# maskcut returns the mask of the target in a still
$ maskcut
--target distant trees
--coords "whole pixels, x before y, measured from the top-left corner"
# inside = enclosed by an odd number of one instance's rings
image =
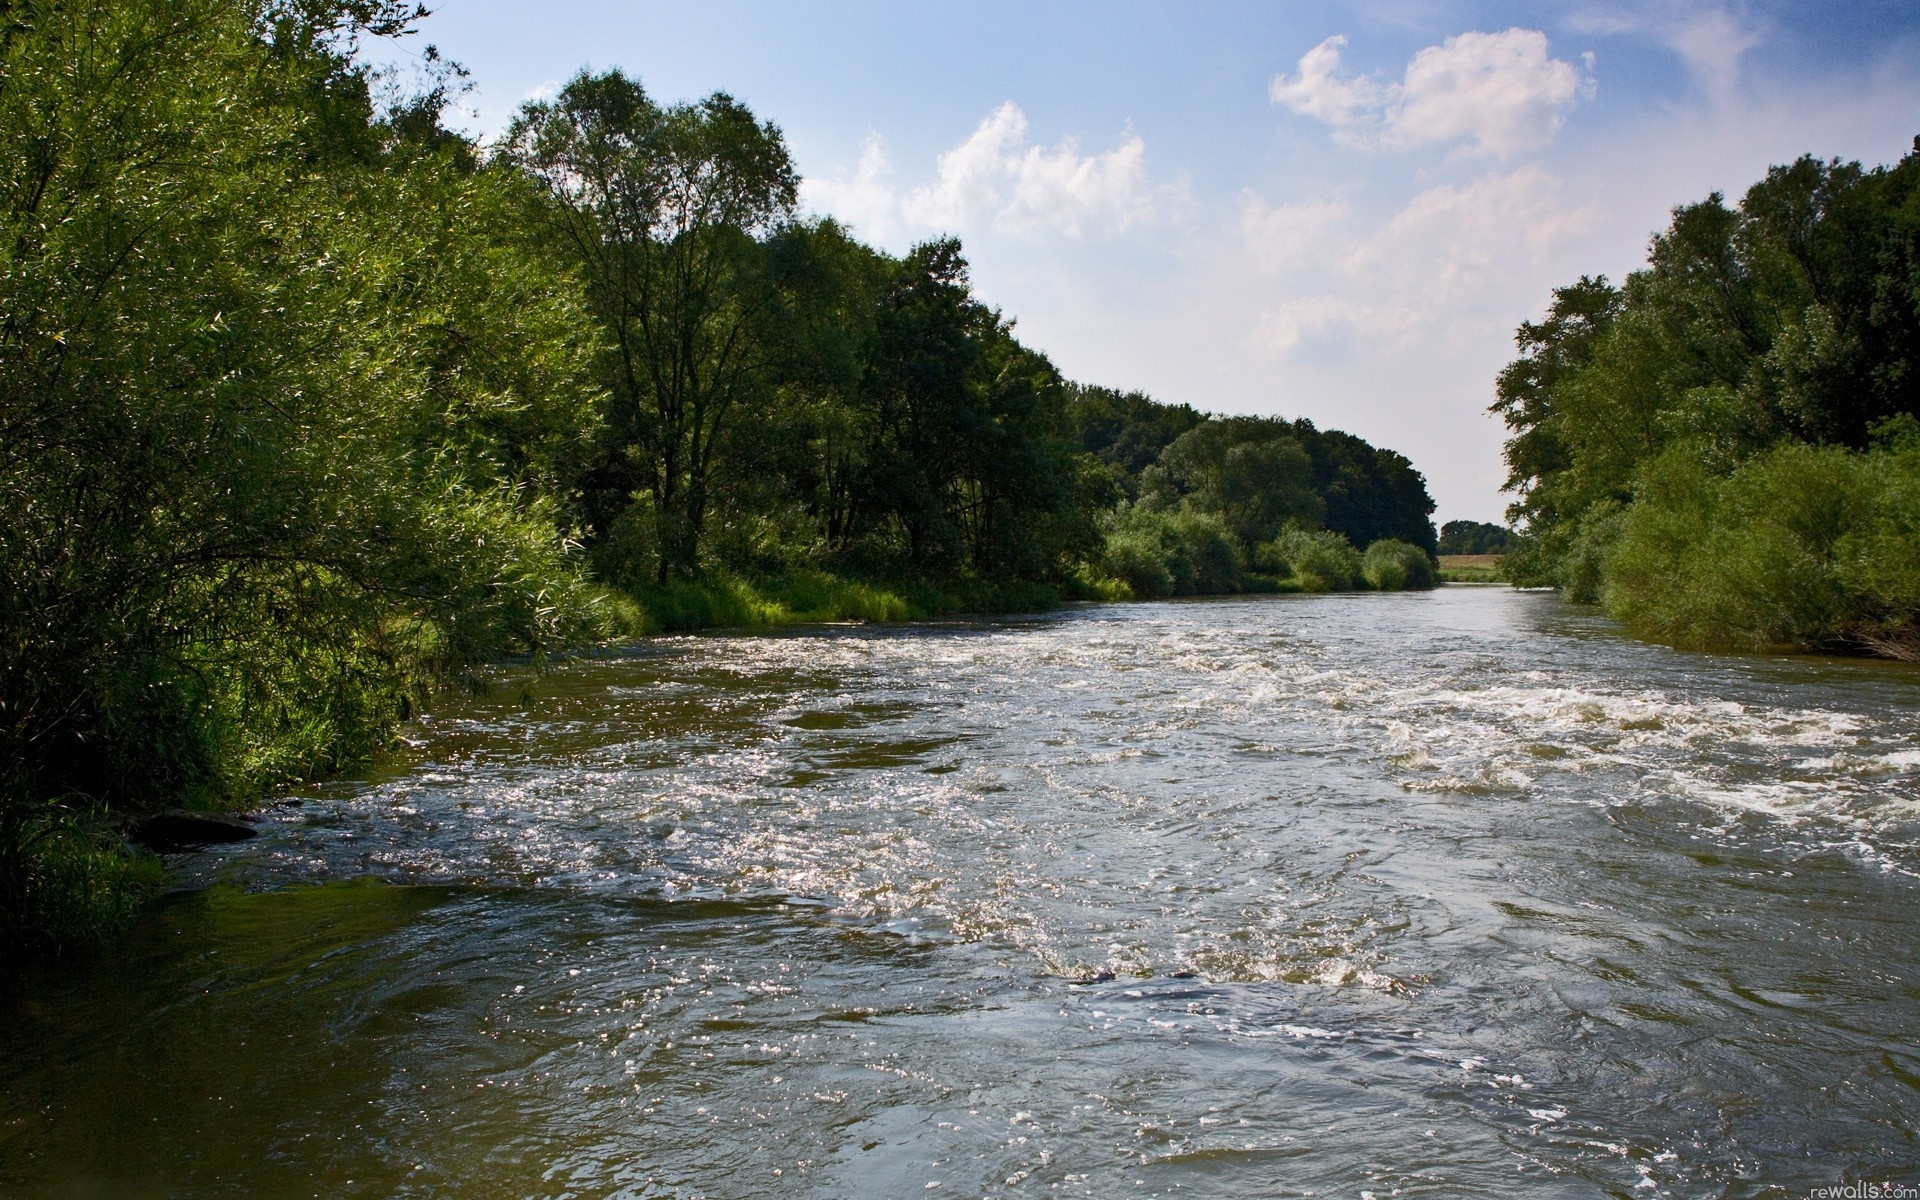
[[[1195,426],[1170,443],[1143,476],[1142,488],[1150,503],[1167,504],[1177,501],[1220,515],[1248,557],[1260,543],[1269,541],[1290,524],[1319,528],[1326,512],[1326,502],[1314,487],[1314,464],[1288,425],[1272,418],[1242,417],[1215,418]]]
[[[1138,595],[1188,594],[1279,586],[1284,580],[1313,591],[1345,590],[1365,583],[1357,547],[1387,541],[1412,546],[1424,562],[1433,551],[1432,504],[1423,479],[1403,457],[1343,433],[1318,431],[1310,422],[1251,416],[1205,417],[1184,408],[1157,405],[1138,394],[1124,396],[1087,389],[1074,406],[1083,421],[1082,444],[1097,445],[1123,499],[1108,521],[1106,568]],[[1393,587],[1433,585],[1430,570],[1385,572]],[[1145,467],[1129,472],[1124,464],[1146,458],[1137,448],[1160,444],[1159,451]]]
[[[1893,652],[1920,642],[1920,613],[1893,563],[1920,550],[1909,522],[1892,517],[1916,462],[1902,448],[1920,404],[1920,142],[1893,168],[1806,158],[1773,169],[1732,208],[1718,195],[1675,209],[1669,227],[1653,238],[1647,265],[1617,287],[1593,277],[1556,291],[1546,321],[1519,329],[1520,357],[1500,374],[1494,408],[1509,425],[1510,514],[1525,535],[1506,569],[1517,581],[1556,584],[1576,599],[1597,600],[1644,632],[1686,645],[1857,646]]]
[[[1500,554],[1506,550],[1511,532],[1504,526],[1469,520],[1453,520],[1440,525],[1437,552],[1443,555],[1465,555]]]
[[[1173,441],[1207,419],[1191,406],[1160,403],[1140,391],[1121,392],[1105,387],[1069,384],[1068,415],[1075,432],[1077,449],[1105,463],[1123,486],[1133,482]]]

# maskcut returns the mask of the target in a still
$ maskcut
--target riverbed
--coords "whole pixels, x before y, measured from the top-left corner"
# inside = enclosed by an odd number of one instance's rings
[[[117,1197],[1802,1196],[1819,1186],[1920,1181],[1920,671],[1863,660],[1685,654],[1639,642],[1548,594],[1453,586],[1430,594],[1262,597],[1082,607],[1031,617],[673,637],[507,681],[409,728],[410,747],[369,773],[290,795],[255,840],[174,860],[177,889],[110,958],[42,968],[1,999],[0,1195]]]

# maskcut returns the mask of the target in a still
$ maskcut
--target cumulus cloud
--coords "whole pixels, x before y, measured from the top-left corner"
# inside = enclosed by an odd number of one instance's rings
[[[1543,32],[1514,28],[1498,33],[1465,32],[1417,52],[1400,81],[1381,83],[1361,76],[1343,77],[1340,72],[1345,37],[1330,37],[1301,57],[1294,74],[1275,76],[1268,91],[1274,103],[1329,124],[1344,145],[1402,148],[1451,143],[1468,151],[1506,158],[1548,143],[1564,123],[1566,110],[1592,90],[1592,80],[1566,61],[1550,57]]]
[[[1403,276],[1402,284],[1417,284],[1433,305],[1446,305],[1473,295],[1483,287],[1545,257],[1553,248],[1590,227],[1597,215],[1589,208],[1568,206],[1559,178],[1537,165],[1529,164],[1510,172],[1490,174],[1462,186],[1435,186],[1414,195],[1377,236],[1357,248],[1344,265],[1353,273],[1389,270]]]
[[[1362,338],[1375,344],[1403,339],[1435,326],[1477,321],[1482,310],[1498,310],[1498,321],[1511,318],[1501,305],[1518,284],[1531,279],[1554,251],[1590,230],[1598,214],[1589,206],[1568,204],[1560,178],[1534,163],[1509,171],[1495,171],[1462,185],[1439,185],[1419,191],[1390,215],[1369,222],[1338,201],[1269,207],[1251,194],[1243,202],[1241,233],[1244,257],[1263,266],[1293,296],[1265,314],[1260,341],[1277,351]]]
[[[988,114],[964,142],[939,157],[935,181],[904,196],[903,209],[913,222],[930,227],[959,228],[986,219],[999,229],[1020,231],[1046,227],[1077,237],[1089,228],[1116,232],[1147,213],[1150,207],[1143,140],[1130,134],[1117,147],[1102,154],[1082,155],[1071,137],[1050,149],[1027,144],[1028,119],[1017,105],[1007,101]]]
[[[1340,79],[1341,53],[1349,40],[1341,34],[1327,38],[1301,57],[1294,76],[1276,76],[1269,86],[1270,100],[1295,112],[1327,122],[1344,135],[1375,117],[1383,101],[1383,88],[1363,77]]]
[[[1010,233],[1050,231],[1077,238],[1090,233],[1114,233],[1153,214],[1153,193],[1146,165],[1144,140],[1129,132],[1114,149],[1084,155],[1071,137],[1050,148],[1029,143],[1027,117],[1017,105],[1007,101],[990,112],[964,141],[939,156],[932,181],[902,192],[885,180],[891,168],[879,139],[870,137],[852,179],[809,180],[805,189],[810,206],[834,214],[879,241],[896,229],[963,230],[984,226]]]
[[[831,214],[875,241],[887,242],[897,223],[898,196],[887,178],[891,173],[891,166],[882,138],[871,134],[865,142],[853,177],[836,180],[808,177],[802,180],[803,197],[810,208]]]

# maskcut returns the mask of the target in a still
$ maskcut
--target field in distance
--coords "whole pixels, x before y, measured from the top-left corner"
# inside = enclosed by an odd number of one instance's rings
[[[1474,554],[1438,555],[1441,581],[1449,583],[1499,583],[1504,581],[1499,574],[1498,567],[1502,554]]]

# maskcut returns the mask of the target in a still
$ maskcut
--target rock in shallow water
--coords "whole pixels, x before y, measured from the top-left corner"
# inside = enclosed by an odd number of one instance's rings
[[[217,843],[233,842],[254,837],[258,831],[251,823],[237,817],[184,810],[167,810],[139,818],[128,827],[128,836],[132,841],[149,849],[162,852],[176,851]]]

